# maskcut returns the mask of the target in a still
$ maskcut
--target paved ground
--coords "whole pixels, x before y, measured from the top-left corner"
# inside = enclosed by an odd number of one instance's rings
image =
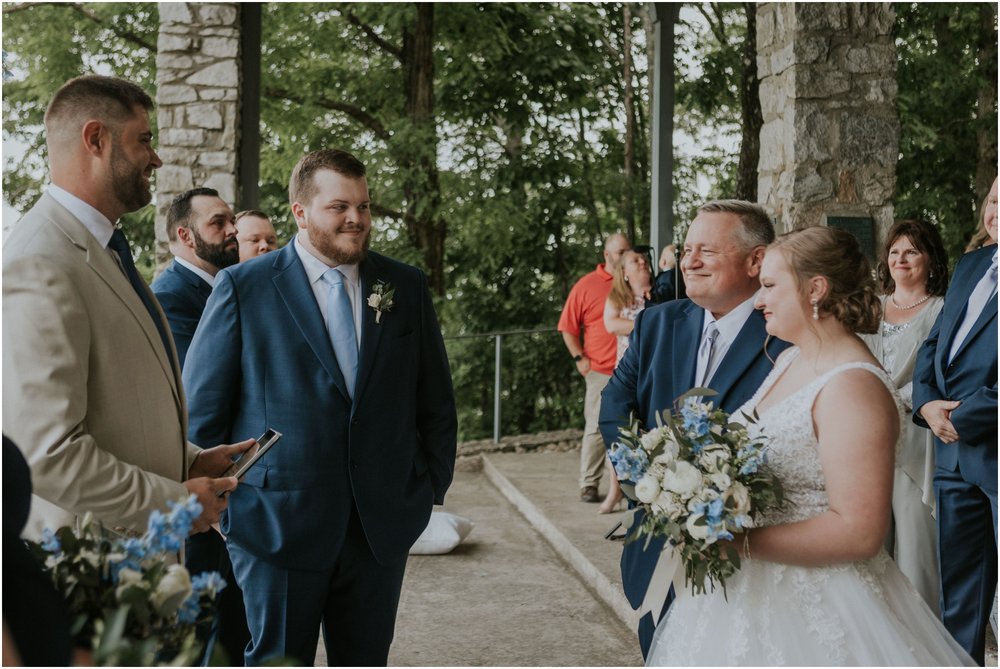
[[[632,627],[633,613],[622,596],[618,567],[621,543],[602,539],[622,514],[597,515],[597,505],[577,502],[576,468],[579,452],[485,453],[481,469],[468,459],[457,473],[444,510],[471,518],[476,526],[464,544],[446,556],[411,556],[403,587],[395,639],[389,659],[392,666],[641,666],[642,662]],[[997,666],[996,643],[990,634],[986,666]],[[321,642],[316,666],[326,665]]]

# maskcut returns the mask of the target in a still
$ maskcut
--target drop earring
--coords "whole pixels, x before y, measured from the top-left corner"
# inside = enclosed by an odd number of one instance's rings
[[[812,316],[813,320],[819,320],[819,312],[818,305],[817,301],[812,301]]]

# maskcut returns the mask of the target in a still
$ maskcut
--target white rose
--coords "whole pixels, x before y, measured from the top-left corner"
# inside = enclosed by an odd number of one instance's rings
[[[653,511],[662,513],[672,520],[676,520],[683,512],[685,508],[674,493],[663,491],[652,504]]]
[[[368,306],[374,309],[378,309],[381,300],[381,296],[373,292],[368,298],[367,302]]]
[[[696,524],[697,521],[703,518],[703,514],[692,514],[687,519],[686,524],[686,530],[693,539],[701,541],[705,540],[709,535],[709,529],[707,524]]]
[[[751,505],[749,490],[741,483],[735,481],[729,491],[730,495],[736,505],[733,511],[734,515],[744,515],[749,512]]]
[[[710,474],[710,479],[719,491],[726,491],[730,486],[732,482],[730,477],[727,473],[721,472]]]
[[[643,503],[652,503],[659,496],[660,490],[660,486],[658,480],[652,476],[646,473],[638,482],[635,487],[635,493],[638,500]]]
[[[651,452],[655,449],[668,433],[667,428],[658,428],[645,433],[640,439],[640,443],[643,449],[647,452]]]
[[[115,592],[116,598],[120,601],[123,594],[127,589],[133,586],[148,587],[148,583],[144,580],[141,572],[128,568],[122,568],[118,574],[119,584]]]
[[[664,475],[663,484],[663,489],[674,492],[686,498],[691,496],[702,487],[702,481],[701,472],[686,461],[678,461],[675,465],[673,470],[667,470]]]
[[[168,617],[174,614],[180,606],[190,595],[192,591],[192,586],[189,573],[182,565],[173,564],[169,566],[166,573],[161,579],[151,597],[151,601],[158,614],[164,617]]]

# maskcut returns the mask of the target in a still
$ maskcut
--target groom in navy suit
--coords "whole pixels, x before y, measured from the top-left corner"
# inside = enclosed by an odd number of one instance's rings
[[[244,658],[250,666],[281,656],[312,666],[321,625],[330,665],[386,665],[408,550],[426,526],[433,504],[441,504],[452,479],[456,449],[456,412],[445,348],[423,272],[367,250],[371,226],[370,203],[364,165],[346,151],[318,150],[302,158],[292,172],[289,189],[291,208],[300,232],[285,248],[220,272],[190,351],[184,375],[190,408],[190,438],[197,443],[211,443],[211,434],[257,435],[272,427],[285,435],[246,475],[221,522],[238,581],[244,592],[252,639]]]
[[[998,350],[997,343],[997,183],[995,179],[987,200],[984,222],[994,244],[964,255],[957,265],[940,314],[918,355],[913,378],[913,421],[934,431],[936,468],[934,481],[938,524],[938,542],[942,620],[955,639],[981,666],[985,659],[985,633],[997,583],[997,409]]]
[[[756,204],[732,199],[703,204],[688,230],[681,265],[688,298],[649,307],[638,314],[628,348],[603,393],[601,403],[600,426],[606,447],[618,440],[618,428],[629,425],[631,415],[639,419],[642,430],[656,426],[656,414],[671,406],[676,398],[694,387],[709,387],[719,393],[709,399],[730,413],[749,399],[772,368],[774,359],[788,344],[766,336],[764,317],[753,306],[764,248],[774,240],[774,229],[765,211]],[[645,551],[643,539],[625,544],[621,561],[623,585],[628,600],[635,610],[641,606],[664,542],[654,540]],[[644,658],[648,652],[653,631],[672,601],[672,590],[655,620],[650,613],[640,619],[638,634]]]

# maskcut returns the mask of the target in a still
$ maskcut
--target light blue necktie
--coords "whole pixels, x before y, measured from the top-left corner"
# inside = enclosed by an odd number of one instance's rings
[[[706,387],[711,373],[716,351],[716,341],[720,333],[715,323],[711,322],[706,328],[701,348],[700,357],[706,360],[705,367],[699,386]]]
[[[346,384],[349,395],[353,399],[358,366],[358,348],[353,311],[342,273],[336,269],[329,269],[323,274],[322,278],[329,288],[327,298],[326,323],[333,349]]]

